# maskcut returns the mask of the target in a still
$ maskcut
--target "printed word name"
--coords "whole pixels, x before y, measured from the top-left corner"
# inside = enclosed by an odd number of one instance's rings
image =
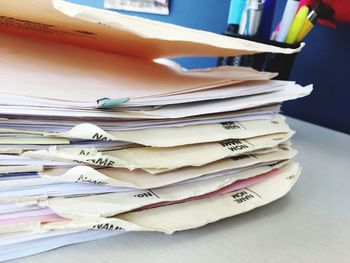
[[[225,122],[221,123],[221,124],[225,130],[233,130],[242,129],[242,128],[238,122]]]
[[[100,133],[96,133],[92,136],[92,140],[105,141],[112,141],[112,140],[108,138],[109,137],[99,134]]]
[[[113,166],[115,163],[114,161],[107,159],[109,158],[102,157],[101,158],[95,159],[89,159],[85,161],[90,162],[96,165],[104,166],[113,167]]]
[[[82,161],[74,160],[74,162],[81,163],[85,162],[90,163],[101,166],[113,167],[115,163],[115,161],[113,161],[105,157],[101,157],[96,159],[96,158],[87,159],[86,161]],[[82,150],[79,153],[79,155],[82,155],[87,156],[92,154],[88,151]]]
[[[241,140],[235,140],[231,139],[233,140],[226,140],[219,143],[224,147],[227,148],[232,151],[235,152],[235,151],[239,151],[244,149],[248,149],[249,147],[246,143],[245,141]]]
[[[86,176],[82,175],[75,181],[78,182],[87,183],[97,185],[103,186],[108,184],[107,183],[102,181],[94,180]]]
[[[139,198],[144,198],[156,196],[152,193],[150,192],[144,192],[146,193],[142,193],[134,195],[134,197]]]
[[[98,224],[93,226],[92,229],[93,230],[99,230],[116,231],[122,231],[126,230],[122,228],[113,224],[109,223],[106,223],[102,224]]]
[[[255,198],[254,195],[251,194],[246,191],[242,191],[237,193],[236,193],[232,195],[232,197],[236,203],[240,204],[247,201]]]

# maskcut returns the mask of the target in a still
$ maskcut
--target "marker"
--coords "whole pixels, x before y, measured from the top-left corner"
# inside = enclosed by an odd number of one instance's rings
[[[271,29],[273,21],[276,4],[276,0],[266,0],[264,1],[264,5],[259,31],[259,37],[268,40],[271,34]]]
[[[264,5],[263,0],[247,0],[245,8],[243,12],[241,22],[239,26],[239,34],[244,35],[255,36],[258,32],[262,15]]]
[[[248,35],[253,36],[255,36],[258,32],[260,25],[262,14],[264,6],[263,0],[252,0],[251,2],[251,6],[249,10],[250,11],[249,15],[248,34]]]
[[[234,33],[238,33],[239,25],[241,20],[242,14],[246,4],[246,0],[231,0],[228,18],[228,24],[229,26],[228,31]]]
[[[276,40],[276,41],[281,42],[285,42],[286,37],[290,27],[293,21],[295,15],[298,8],[299,2],[298,0],[288,0],[286,4],[280,25],[280,29],[277,35]]]
[[[300,8],[295,17],[287,35],[286,40],[285,42],[289,44],[294,44],[298,35],[300,32],[306,20],[308,15],[309,9],[307,6],[304,6]]]
[[[316,24],[318,17],[317,13],[313,10],[312,10],[307,17],[303,25],[303,26],[300,31],[296,38],[296,42],[298,42],[298,43],[302,41],[314,26]]]

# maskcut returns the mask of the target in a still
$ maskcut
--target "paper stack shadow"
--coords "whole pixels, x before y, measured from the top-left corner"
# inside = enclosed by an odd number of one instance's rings
[[[167,233],[195,228],[263,206],[285,195],[292,188],[300,173],[300,166],[291,160],[296,154],[289,141],[294,133],[279,114],[281,102],[306,96],[312,91],[312,86],[302,87],[294,82],[271,80],[276,74],[240,67],[225,67],[197,70],[187,70],[167,59],[173,57],[196,56],[228,56],[268,52],[290,54],[300,50],[286,49],[190,29],[77,5],[58,0],[3,0],[0,5],[0,69],[2,82],[0,89],[0,261],[31,255],[62,246],[106,237],[130,231],[157,231]]]

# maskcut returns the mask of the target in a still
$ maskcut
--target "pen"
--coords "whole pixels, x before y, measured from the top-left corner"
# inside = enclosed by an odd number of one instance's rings
[[[295,15],[298,8],[299,2],[298,0],[288,0],[286,4],[282,18],[280,25],[280,29],[277,35],[276,40],[276,41],[281,42],[285,42],[286,37],[293,20]]]
[[[271,34],[271,29],[273,21],[276,4],[276,0],[266,0],[264,1],[264,5],[259,31],[259,37],[268,40]]]
[[[241,20],[239,26],[239,34],[242,35],[246,35],[247,32],[246,32],[248,21],[248,10],[250,6],[251,0],[247,0],[243,11],[242,13]]]
[[[301,42],[310,31],[313,27],[317,21],[318,17],[318,16],[315,10],[312,10],[307,17],[299,33],[296,38],[296,42]]]
[[[228,31],[234,33],[238,33],[240,21],[241,21],[242,14],[246,4],[246,0],[231,0],[228,18],[228,24],[229,26]]]
[[[309,9],[307,6],[304,6],[300,8],[300,9],[297,13],[290,28],[285,41],[288,44],[294,44],[298,35],[300,32],[307,18]]]

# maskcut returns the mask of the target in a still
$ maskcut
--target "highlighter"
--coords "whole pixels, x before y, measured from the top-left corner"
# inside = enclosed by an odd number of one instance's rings
[[[288,44],[294,44],[298,35],[303,27],[304,24],[307,18],[309,9],[307,6],[304,6],[300,8],[300,9],[297,13],[289,30],[285,41]]]
[[[317,13],[313,10],[312,10],[307,17],[307,18],[304,23],[304,24],[299,33],[297,36],[296,41],[297,43],[301,42],[314,26],[317,21],[318,17]]]
[[[231,0],[228,18],[229,31],[233,33],[237,33],[238,31],[239,25],[241,20],[242,14],[246,4],[246,0]]]

